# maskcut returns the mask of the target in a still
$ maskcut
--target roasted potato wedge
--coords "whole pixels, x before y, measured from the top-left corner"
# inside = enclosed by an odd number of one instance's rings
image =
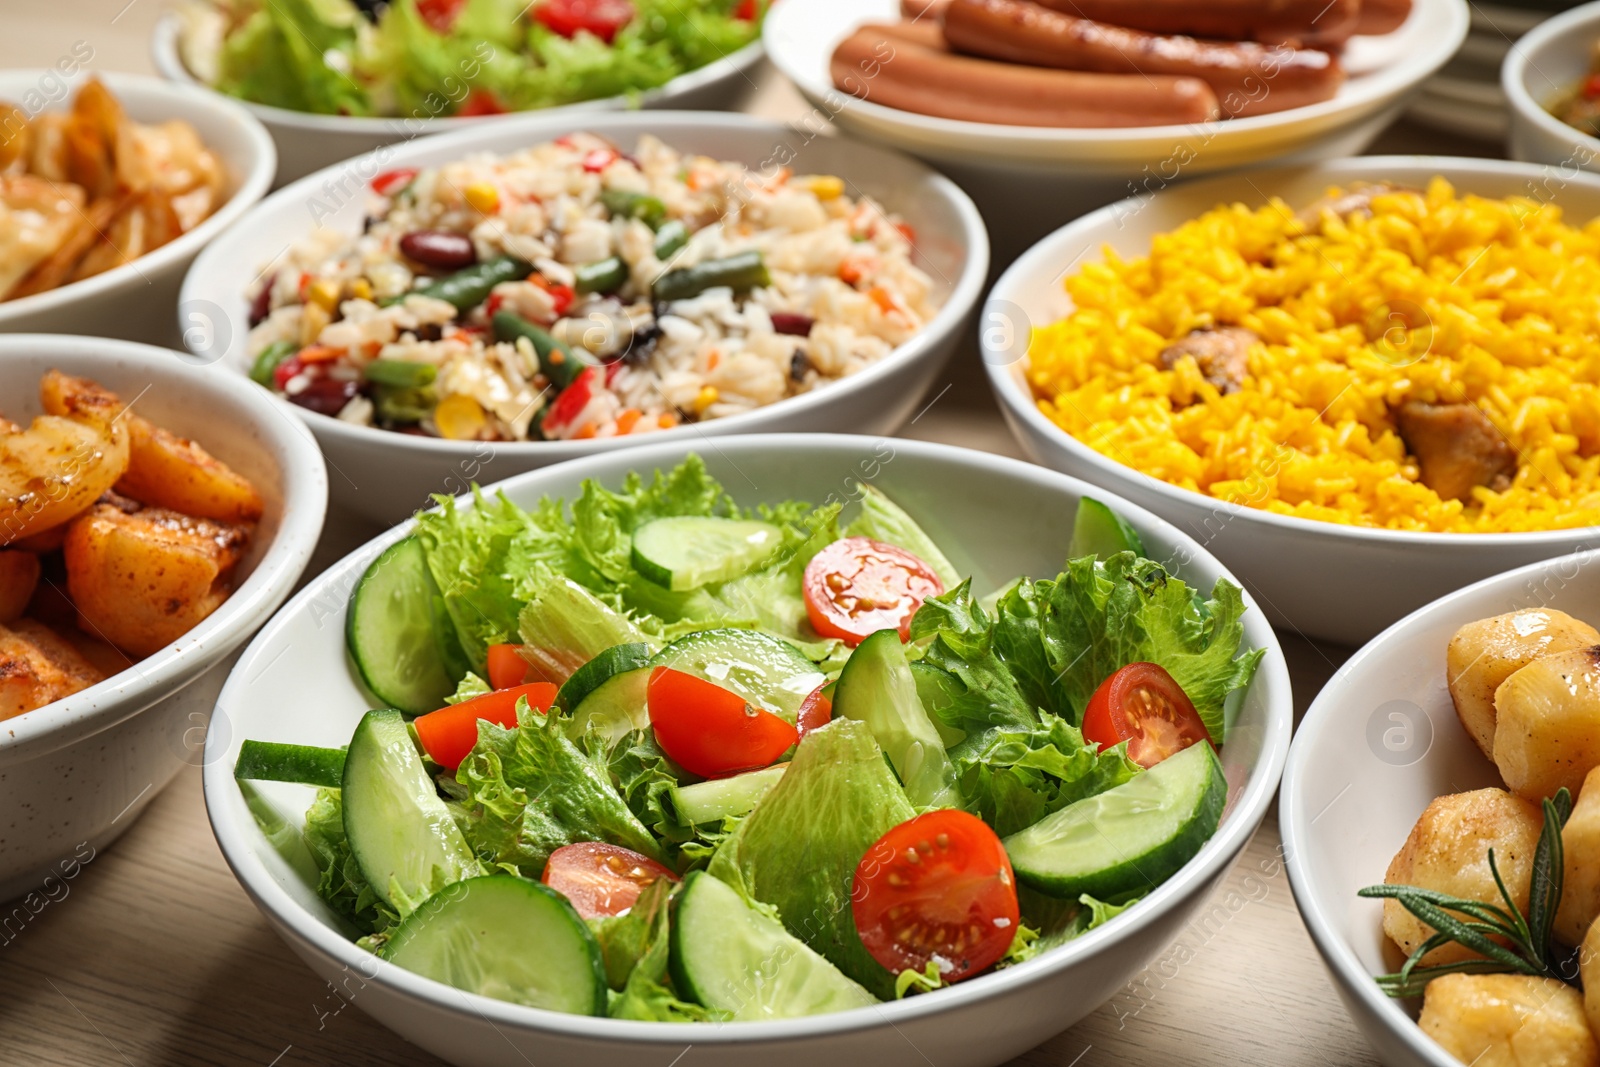
[[[263,502],[251,483],[211,456],[204,448],[156,426],[131,412],[127,414],[130,448],[129,467],[117,484],[116,491],[151,506],[166,508],[192,516],[229,523],[253,522],[262,518]]]
[[[1527,910],[1533,856],[1544,823],[1541,808],[1498,787],[1439,797],[1426,808],[1385,874],[1386,884],[1409,885],[1441,891],[1463,899],[1501,904],[1500,895],[1487,860],[1487,849],[1494,848],[1497,867],[1519,909]],[[1416,917],[1394,899],[1384,900],[1383,930],[1408,956],[1435,931]],[[1442,964],[1473,958],[1476,954],[1454,942],[1437,948],[1424,957],[1425,964]]]
[[[1563,943],[1576,946],[1582,942],[1596,918],[1600,916],[1600,768],[1587,774],[1569,818],[1562,831],[1564,859],[1564,887],[1554,926],[1555,935]]]
[[[1494,738],[1494,761],[1509,789],[1523,797],[1536,802],[1565,786],[1577,796],[1587,773],[1600,764],[1600,645],[1541,656],[1510,675],[1495,692],[1496,726]]]
[[[37,556],[29,552],[13,550],[0,550],[0,624],[9,624],[21,617],[33,595],[40,575],[40,566]]]
[[[167,509],[147,508],[130,513],[104,502],[73,521],[63,548],[70,593],[88,631],[136,658],[148,655],[177,639],[208,616],[227,598],[231,572],[249,542],[247,529],[190,517]]]
[[[1555,609],[1527,609],[1480,620],[1462,627],[1452,638],[1447,649],[1447,683],[1459,720],[1487,758],[1492,761],[1495,723],[1494,691],[1514,672],[1542,655],[1600,644],[1600,630]]]
[[[128,441],[126,429],[119,424],[100,426],[77,419],[47,415],[38,417],[28,430],[0,435],[0,547],[42,533],[64,523],[88,508],[123,475],[128,463]]]
[[[1434,979],[1426,988],[1418,1026],[1462,1063],[1485,1067],[1597,1067],[1600,1063],[1600,1052],[1586,1019],[1583,994],[1557,979],[1510,974],[1453,974]]]
[[[0,719],[6,719],[64,698],[102,680],[107,675],[81,655],[73,646],[43,624],[23,618],[8,627],[0,626]]]

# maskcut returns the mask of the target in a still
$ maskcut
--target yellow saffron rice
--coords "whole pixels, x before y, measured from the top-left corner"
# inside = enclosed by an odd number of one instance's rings
[[[1401,530],[1448,532],[1513,532],[1600,525],[1600,219],[1577,228],[1563,221],[1559,209],[1530,199],[1459,196],[1446,181],[1436,178],[1425,193],[1395,191],[1375,197],[1371,213],[1304,221],[1282,200],[1254,211],[1240,204],[1217,208],[1156,239],[1147,258],[1087,266],[1065,282],[1076,308],[1067,318],[1032,332],[1029,376],[1041,410],[1065,431],[1110,458],[1173,484],[1227,501],[1309,519]],[[1476,404],[1520,454],[1515,482],[1502,494],[1479,487],[1470,503],[1441,498],[1424,484],[1396,431],[1391,408],[1405,400]],[[1221,396],[1190,357],[1162,370],[1160,351],[1199,326],[1238,324],[1263,339],[1249,350],[1249,374],[1239,391]]]

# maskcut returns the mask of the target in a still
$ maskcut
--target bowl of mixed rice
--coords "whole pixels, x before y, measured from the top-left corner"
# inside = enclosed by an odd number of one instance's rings
[[[1317,638],[1359,644],[1423,603],[1492,573],[1600,544],[1600,304],[1600,179],[1572,174],[1555,183],[1532,164],[1426,157],[1373,157],[1238,174],[1111,205],[1053,233],[1013,265],[996,285],[983,312],[980,335],[991,383],[1014,433],[1034,459],[1117,491],[1185,528],[1234,570],[1276,623]]]
[[[280,191],[194,265],[183,299],[215,306],[226,325],[206,353],[274,394],[313,429],[352,509],[385,522],[403,518],[431,499],[561,460],[665,437],[796,430],[891,432],[914,411],[975,305],[989,263],[985,229],[970,201],[953,184],[910,159],[866,145],[732,114],[589,115],[582,123],[531,116],[419,142],[320,172]]]

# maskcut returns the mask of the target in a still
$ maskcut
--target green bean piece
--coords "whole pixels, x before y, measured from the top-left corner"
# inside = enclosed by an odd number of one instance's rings
[[[501,283],[525,279],[533,270],[531,264],[514,257],[502,256],[482,262],[385,301],[386,304],[401,302],[408,295],[422,295],[449,302],[459,310],[466,311],[484,302],[494,287]]]
[[[652,294],[658,301],[672,301],[692,298],[709,289],[725,286],[741,293],[772,283],[761,253],[757,251],[750,251],[721,259],[706,261],[690,267],[668,271],[655,281]]]
[[[575,290],[579,293],[612,293],[621,289],[629,279],[630,273],[628,266],[620,257],[613,257],[580,266],[575,269]]]
[[[364,372],[367,380],[374,383],[404,388],[411,388],[431,385],[436,380],[438,371],[436,365],[406,360],[386,359],[379,358],[368,364]]]
[[[378,384],[373,395],[374,409],[379,422],[387,424],[416,424],[429,417],[437,404],[437,395],[431,387],[406,387]]]
[[[576,354],[565,344],[541,327],[512,312],[501,310],[492,317],[493,333],[497,341],[514,344],[518,338],[528,338],[539,360],[540,369],[549,380],[555,390],[564,389],[590,361]]]
[[[613,217],[638,219],[654,230],[659,228],[666,218],[667,207],[659,198],[650,195],[616,189],[604,189],[600,195],[600,200]]]
[[[264,349],[255,357],[248,376],[258,384],[269,389],[275,386],[274,374],[279,366],[298,351],[297,346],[290,341],[277,341]]]
[[[688,228],[682,221],[674,219],[663,224],[657,231],[654,249],[654,254],[657,259],[665,262],[684,248],[688,242],[690,235]]]

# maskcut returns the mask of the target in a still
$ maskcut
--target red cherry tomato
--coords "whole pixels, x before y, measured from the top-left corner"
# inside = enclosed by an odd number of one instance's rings
[[[558,687],[548,682],[537,682],[494,691],[418,717],[412,722],[417,738],[423,749],[434,762],[453,771],[457,769],[475,745],[478,735],[478,720],[488,720],[508,729],[517,725],[515,710],[518,699],[526,695],[530,708],[546,713],[554,703]]]
[[[417,0],[416,7],[419,16],[434,31],[441,34],[448,34],[465,5],[467,0]]]
[[[513,644],[498,644],[490,646],[488,653],[488,672],[490,685],[496,690],[507,689],[525,684],[529,664],[520,654],[520,646]]]
[[[1165,669],[1155,663],[1137,662],[1119,669],[1104,681],[1089,699],[1082,726],[1085,738],[1103,750],[1127,739],[1129,758],[1147,768],[1193,744],[1209,740],[1209,734],[1187,694]]]
[[[456,116],[467,117],[488,116],[505,114],[508,110],[491,91],[483,89],[472,89],[456,111]]]
[[[982,820],[961,810],[948,809],[929,812],[894,827],[867,850],[855,873],[851,909],[860,938],[871,956],[891,972],[922,969],[936,956],[952,965],[943,977],[951,983],[978,974],[1006,955],[1016,933],[1020,917],[1013,870],[999,837]]]
[[[852,647],[880,629],[897,629],[904,641],[908,636],[910,620],[925,599],[944,592],[942,584],[925,563],[905,550],[864,537],[839,539],[818,552],[805,568],[803,584],[808,617],[814,629],[822,636],[840,639]]]
[[[799,707],[797,715],[797,728],[800,739],[810,732],[828,724],[831,720],[832,714],[831,702],[825,692],[828,683],[821,684],[807,696]]]
[[[609,44],[618,32],[635,17],[636,11],[630,0],[546,0],[533,10],[534,18],[553,32],[571,39],[581,32],[588,32]]]
[[[759,16],[759,0],[741,0],[732,13],[734,18],[745,21],[753,21]]]
[[[647,709],[657,742],[668,757],[690,772],[704,778],[718,778],[769,766],[798,741],[797,728],[773,713],[749,704],[740,695],[693,675],[662,667],[654,668],[647,687]]]
[[[560,847],[551,854],[542,875],[543,883],[566,896],[584,919],[619,915],[631,909],[644,889],[662,879],[674,882],[678,880],[672,872],[654,860],[625,848],[600,842],[581,842]]]

